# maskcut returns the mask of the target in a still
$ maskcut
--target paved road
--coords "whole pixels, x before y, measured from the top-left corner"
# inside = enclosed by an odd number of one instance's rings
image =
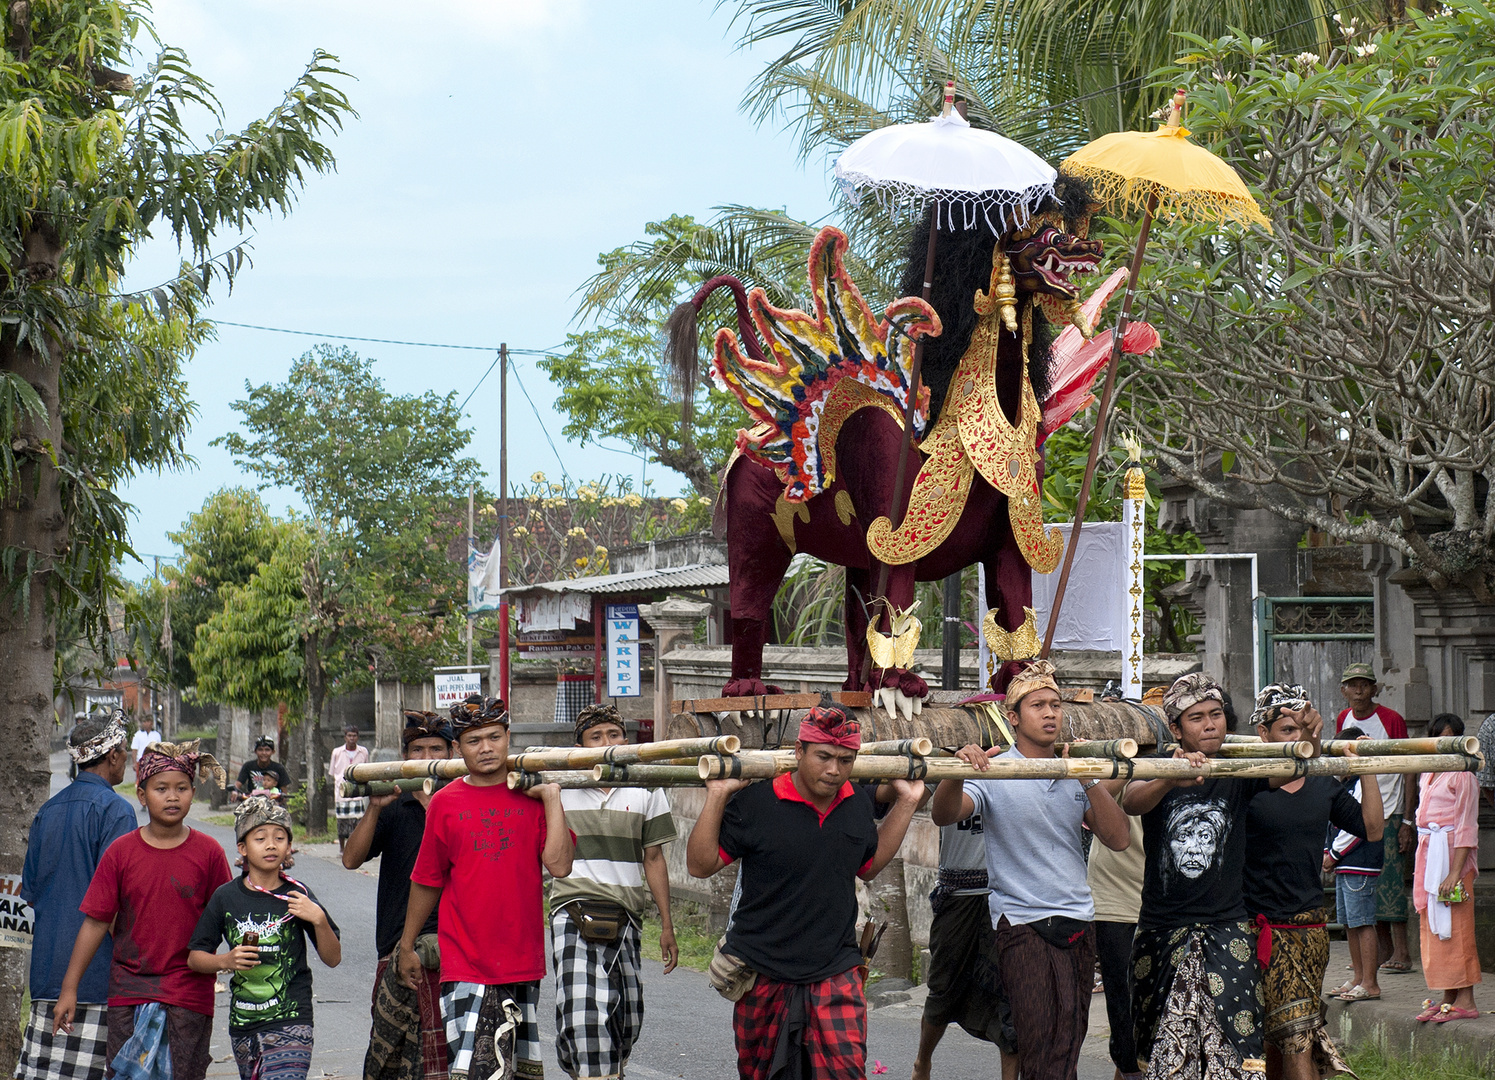
[[[343,961],[337,969],[327,969],[313,958],[316,1017],[316,1051],[310,1079],[360,1077],[369,1032],[369,1001],[376,959],[373,940],[377,864],[350,873],[340,865],[335,844],[309,846],[300,851],[293,873],[316,893],[342,929]],[[626,1075],[637,1080],[684,1078],[691,1080],[734,1080],[737,1075],[730,1025],[731,1005],[710,989],[704,974],[681,967],[666,977],[658,961],[644,960],[646,1011],[645,1030]],[[891,1080],[910,1077],[919,1034],[920,1004],[916,1001],[872,1010],[869,1020],[868,1073],[880,1061]],[[952,1027],[936,1054],[934,1072],[944,1080],[993,1080],[1000,1074],[993,1048]],[[1091,1032],[1078,1069],[1081,1080],[1111,1080],[1114,1068],[1106,1057],[1106,1030],[1103,998],[1093,999]],[[228,1040],[226,1008],[217,1010],[209,1078],[235,1080],[238,1076]],[[547,1072],[553,1079],[563,1077],[554,1057],[554,983],[547,977],[541,991],[540,1028]],[[235,855],[231,828],[202,823],[208,807],[195,805],[191,824],[220,841],[232,859]],[[53,791],[66,783],[66,755],[53,757]]]

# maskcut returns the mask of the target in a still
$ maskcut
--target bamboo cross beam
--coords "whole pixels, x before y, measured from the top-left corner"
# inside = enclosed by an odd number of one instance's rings
[[[1068,755],[1071,759],[1082,758],[1135,758],[1140,750],[1136,739],[1123,738],[1119,739],[1064,743],[1056,743],[1055,753],[1062,756],[1067,745]]]
[[[555,748],[537,753],[510,755],[509,768],[530,771],[589,769],[598,764],[623,764],[657,762],[688,762],[704,754],[735,753],[741,748],[740,738],[735,735],[594,747]]]
[[[430,777],[422,778],[401,778],[390,781],[373,781],[366,783],[353,783],[345,781],[342,789],[344,798],[354,798],[377,797],[405,792],[423,791],[428,794],[444,785],[447,781],[434,779]]]
[[[1433,738],[1334,740],[1324,743],[1323,750],[1324,755],[1343,756],[1347,745],[1354,745],[1359,756],[1380,755],[1478,754],[1481,748],[1477,736],[1446,736]]]
[[[958,759],[858,758],[849,772],[852,780],[922,779],[932,781],[947,779],[1181,779],[1215,776],[1254,778],[1291,778],[1310,775],[1352,775],[1436,772],[1477,771],[1483,758],[1461,754],[1339,757],[1256,759],[1210,759],[1200,768],[1181,758],[1148,758],[1133,760],[1114,758],[1051,759],[993,758],[983,772]],[[763,779],[794,770],[794,763],[780,755],[750,754],[702,757],[697,768],[701,780],[730,778]]]
[[[595,781],[648,787],[653,786],[699,785],[698,764],[683,765],[669,764],[635,764],[597,765],[590,771]]]
[[[934,746],[931,739],[924,737],[863,743],[858,751],[858,755],[883,756],[911,756],[928,757],[934,752]]]
[[[585,770],[557,770],[532,772],[520,770],[511,770],[506,777],[506,784],[510,790],[525,791],[542,784],[555,784],[562,788],[587,788],[604,786],[595,782],[591,769]]]
[[[371,762],[350,766],[343,775],[345,782],[366,783],[377,781],[386,782],[402,779],[431,777],[437,779],[448,780],[467,775],[467,767],[461,758],[446,759],[424,759],[384,762]]]
[[[1231,759],[1256,759],[1289,758],[1307,759],[1313,757],[1313,743],[1306,741],[1289,742],[1261,742],[1245,743],[1227,742],[1223,744],[1214,756],[1218,758]],[[1170,753],[1177,748],[1177,744],[1165,744],[1160,750]],[[1367,754],[1374,753],[1370,749]]]

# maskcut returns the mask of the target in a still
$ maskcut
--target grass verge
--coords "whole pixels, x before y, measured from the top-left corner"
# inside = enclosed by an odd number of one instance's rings
[[[327,832],[323,835],[309,838],[304,825],[297,823],[293,824],[293,843],[336,843],[337,838],[335,817],[329,816],[327,820]],[[235,819],[233,813],[199,815],[198,820],[205,824],[230,828],[234,826]]]
[[[704,912],[692,903],[677,900],[672,902],[673,923],[681,966],[704,972],[708,969],[717,939],[707,931],[707,920]],[[641,938],[642,956],[658,960],[661,956],[659,942],[661,923],[656,914],[645,917]]]
[[[1488,1080],[1489,1073],[1471,1062],[1454,1057],[1424,1057],[1408,1060],[1388,1056],[1376,1045],[1365,1045],[1348,1054],[1349,1063],[1360,1080]]]

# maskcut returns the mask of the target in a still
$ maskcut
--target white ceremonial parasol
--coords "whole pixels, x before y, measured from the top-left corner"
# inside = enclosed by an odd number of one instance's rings
[[[974,228],[980,219],[998,235],[1007,227],[1024,224],[1033,210],[1053,191],[1058,171],[1026,147],[997,133],[972,127],[953,107],[954,83],[947,83],[942,114],[927,122],[887,126],[864,135],[840,154],[832,173],[848,198],[856,203],[868,191],[893,212],[916,211],[930,206],[950,230]],[[998,210],[998,220],[992,221],[992,209]]]
[[[942,113],[928,122],[894,125],[874,130],[847,147],[837,159],[832,174],[853,204],[869,192],[894,214],[927,210],[931,224],[923,282],[922,299],[930,300],[939,226],[943,223],[952,231],[985,225],[1000,237],[1009,229],[1023,225],[1046,198],[1053,195],[1058,172],[1034,152],[997,133],[972,127],[954,106],[954,82],[946,82]],[[889,519],[895,531],[901,524],[907,509],[902,494],[913,432],[912,414],[919,391],[924,342],[921,336],[915,348]],[[890,569],[885,562],[880,568],[874,597],[885,599]]]

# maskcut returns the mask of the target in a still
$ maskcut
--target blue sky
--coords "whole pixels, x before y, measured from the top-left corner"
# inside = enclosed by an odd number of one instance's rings
[[[798,162],[793,136],[776,125],[758,128],[737,109],[744,89],[772,51],[737,51],[729,10],[704,0],[445,0],[423,6],[379,0],[157,0],[154,23],[162,41],[186,49],[195,70],[213,82],[225,106],[225,127],[239,127],[272,108],[318,46],[339,56],[359,118],[333,140],[339,171],[311,180],[290,217],[261,219],[252,235],[252,260],[232,294],[218,294],[210,318],[323,333],[469,345],[546,348],[561,344],[572,324],[576,287],[593,271],[597,254],[640,237],[644,224],[676,212],[708,217],[713,206],[735,202],[780,207],[801,218],[817,219],[833,206],[826,161]],[[223,327],[187,368],[190,390],[199,412],[187,445],[198,466],[185,472],[138,478],[123,494],[136,508],[131,541],[142,554],[174,552],[166,537],[218,487],[250,481],[211,440],[236,425],[244,384],[283,380],[291,362],[320,339]],[[640,471],[640,459],[565,442],[549,382],[528,356],[516,366],[539,416],[510,382],[510,477],[560,472],[546,430],[573,477]],[[471,391],[493,354],[350,342],[396,393]],[[498,483],[497,376],[475,395],[468,409],[477,426],[471,450]],[[172,277],[179,258],[173,243],[153,242],[131,269],[130,288]],[[682,489],[682,478],[654,464],[647,475],[664,494]],[[292,505],[288,492],[268,492],[272,510]]]

